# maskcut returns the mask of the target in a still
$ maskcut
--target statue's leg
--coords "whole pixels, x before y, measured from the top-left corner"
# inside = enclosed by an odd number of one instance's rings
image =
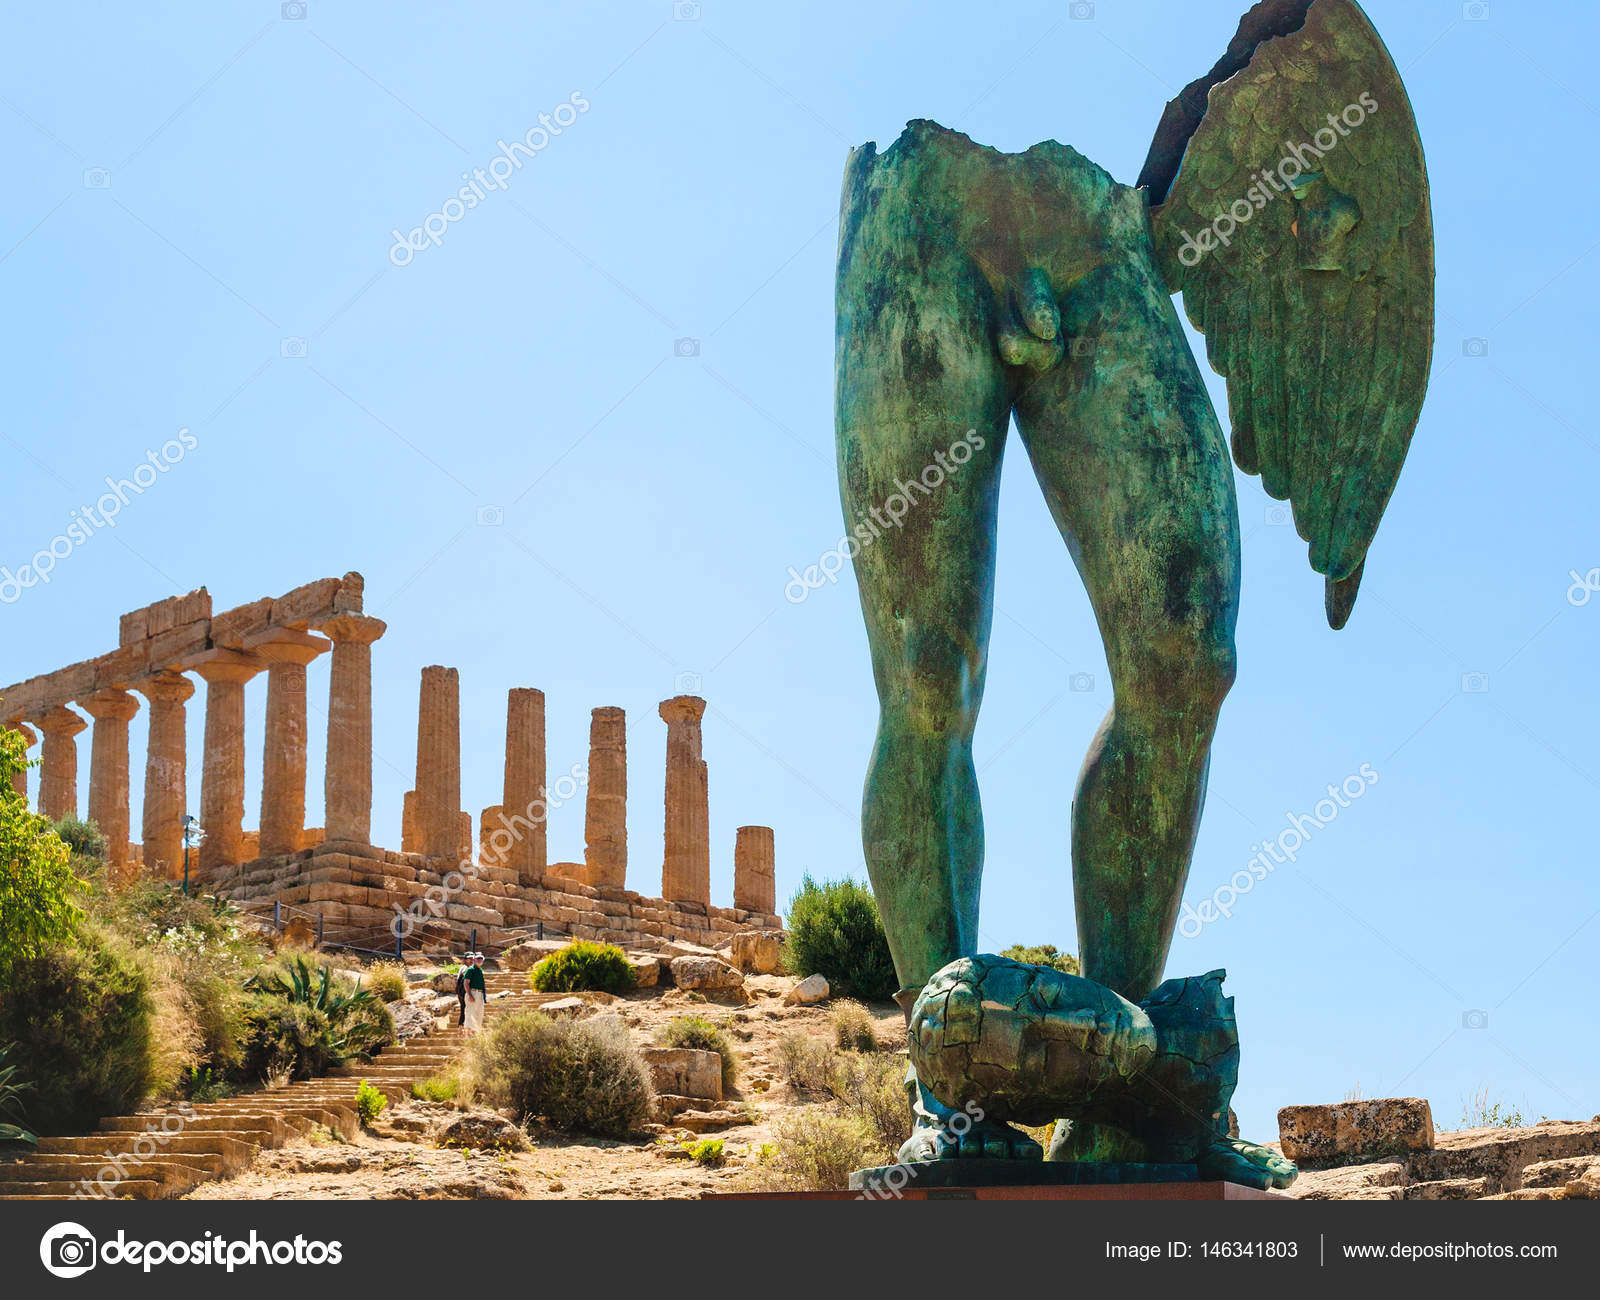
[[[864,795],[864,853],[892,952],[905,1011],[935,970],[976,950],[983,835],[971,745],[983,688],[991,619],[998,485],[1010,407],[1009,384],[994,344],[993,294],[927,208],[911,197],[919,181],[916,159],[902,156],[891,165],[856,156],[847,172],[839,269],[836,409],[841,493],[881,709]],[[911,1075],[908,1079],[917,1131],[900,1157],[1041,1155],[1038,1144],[1002,1125],[960,1123],[953,1144],[939,1141],[950,1115]]]
[[[1129,190],[1110,223],[1119,254],[1059,297],[1069,356],[1017,394],[1018,424],[1040,482],[1088,590],[1106,648],[1114,699],[1081,771],[1074,804],[1072,844],[1078,935],[1083,974],[1134,1001],[1145,999],[1160,982],[1197,833],[1214,725],[1234,675],[1239,556],[1237,509],[1227,448],[1169,296],[1153,265],[1140,197]]]

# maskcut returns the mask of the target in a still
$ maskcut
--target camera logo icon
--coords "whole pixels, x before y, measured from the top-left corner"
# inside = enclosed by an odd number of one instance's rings
[[[1489,342],[1485,337],[1469,337],[1462,340],[1462,356],[1469,358],[1483,358],[1488,356],[1490,351]]]
[[[1069,18],[1073,20],[1084,21],[1095,19],[1095,5],[1092,0],[1075,0],[1068,7]]]
[[[1267,526],[1286,526],[1292,524],[1293,520],[1292,506],[1282,503],[1273,503],[1265,506],[1264,521]]]
[[[280,354],[283,358],[296,359],[305,359],[308,355],[308,345],[304,338],[292,336],[282,339],[280,346]]]
[[[1484,0],[1466,0],[1462,8],[1463,19],[1467,21],[1487,21],[1490,17],[1490,5]]]
[[[673,347],[674,356],[680,358],[693,358],[700,356],[700,342],[697,338],[687,337],[675,339]]]
[[[697,21],[701,16],[702,6],[694,0],[677,0],[673,5],[673,16],[675,21]]]
[[[698,694],[702,684],[702,679],[699,673],[685,670],[678,673],[674,679],[675,690],[680,694]]]
[[[111,187],[112,181],[112,175],[109,169],[98,167],[92,167],[85,170],[83,174],[83,186],[87,189],[107,189]]]
[[[40,1254],[43,1265],[54,1276],[66,1278],[78,1277],[94,1268],[97,1262],[97,1241],[81,1224],[64,1222],[55,1225],[47,1231],[41,1241]]]
[[[1090,336],[1083,337],[1076,337],[1071,340],[1069,350],[1071,357],[1076,358],[1094,357],[1097,347],[1097,338]]]
[[[1470,1030],[1482,1030],[1487,1028],[1490,1016],[1486,1010],[1478,1009],[1470,1009],[1462,1013],[1462,1028]]]
[[[280,7],[280,15],[282,20],[293,21],[305,20],[308,15],[308,4],[303,0],[284,0]]]
[[[1461,690],[1465,693],[1487,693],[1490,688],[1490,680],[1488,674],[1480,672],[1467,672],[1461,676]]]
[[[1077,672],[1070,675],[1068,682],[1069,690],[1078,693],[1092,693],[1095,689],[1095,678],[1093,674],[1085,672]]]
[[[504,521],[504,508],[497,505],[485,505],[477,508],[475,518],[478,526],[502,526]]]

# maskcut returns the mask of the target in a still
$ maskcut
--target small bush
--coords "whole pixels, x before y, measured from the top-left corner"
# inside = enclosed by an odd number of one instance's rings
[[[54,824],[55,832],[69,848],[75,867],[94,866],[104,866],[109,841],[94,822],[82,820],[73,814],[69,814]]]
[[[180,1090],[185,1099],[195,1103],[206,1103],[228,1098],[235,1094],[235,1089],[229,1082],[215,1074],[210,1067],[191,1067],[183,1079]]]
[[[804,1094],[825,1093],[838,1065],[838,1050],[831,1041],[797,1032],[793,1032],[780,1037],[775,1052],[777,1065],[786,1083],[797,1092]]]
[[[388,1098],[384,1092],[370,1084],[368,1080],[362,1080],[358,1087],[355,1099],[356,1108],[361,1124],[370,1126],[388,1105]]]
[[[398,1001],[404,999],[408,990],[408,982],[404,967],[398,963],[380,963],[375,965],[367,972],[366,985],[379,999],[386,1003]]]
[[[705,1138],[696,1141],[692,1140],[684,1141],[682,1145],[696,1163],[704,1167],[713,1168],[722,1166],[725,1162],[724,1139]]]
[[[882,1166],[892,1158],[865,1121],[856,1115],[810,1110],[781,1117],[773,1126],[773,1142],[764,1149],[749,1178],[756,1187],[774,1191],[846,1190],[850,1173],[858,1168]]]
[[[817,973],[826,977],[833,995],[877,1000],[892,999],[899,986],[879,912],[870,890],[851,879],[817,884],[807,875],[788,906],[789,940],[785,947],[785,962],[790,972],[802,976]]]
[[[19,1120],[26,1118],[22,1095],[31,1090],[32,1085],[18,1075],[17,1066],[5,1064],[9,1046],[0,1043],[0,1115]],[[19,1125],[0,1121],[0,1144],[12,1142],[36,1143],[36,1138],[32,1133]]]
[[[911,1113],[906,1088],[906,1066],[899,1058],[885,1055],[865,1056],[851,1052],[841,1058],[829,1082],[829,1089],[847,1113],[860,1119],[875,1133],[885,1152],[894,1153],[911,1135]]]
[[[1064,974],[1081,975],[1079,963],[1075,956],[1060,952],[1051,944],[1023,945],[1018,944],[1006,948],[998,955],[1025,964],[1048,966]]]
[[[638,1130],[649,1120],[654,1097],[648,1072],[621,1022],[604,1023],[556,1021],[535,1012],[510,1015],[472,1043],[467,1057],[472,1093],[494,1106],[512,1108],[520,1120],[541,1116],[560,1129],[620,1138]]]
[[[456,1101],[460,1088],[460,1076],[452,1071],[433,1075],[412,1084],[412,1096],[420,1100],[442,1104],[452,1104]]]
[[[0,1007],[0,1042],[13,1044],[9,1058],[25,1065],[32,1085],[27,1100],[30,1127],[44,1134],[80,1132],[93,1127],[101,1117],[131,1112],[152,1090],[158,1065],[148,973],[116,939],[87,927],[75,940],[12,961]]]
[[[294,957],[286,964],[271,965],[245,982],[253,996],[246,1010],[247,1027],[243,1049],[243,1071],[249,1078],[266,1078],[282,1073],[295,1080],[315,1077],[355,1057],[366,1058],[395,1039],[393,1020],[386,1006],[368,990],[355,988],[352,978],[325,965],[313,971],[304,957]]]
[[[636,976],[622,949],[610,944],[578,941],[545,958],[529,970],[529,983],[534,990],[544,992],[599,991],[618,994],[635,988]]]
[[[711,1021],[701,1016],[678,1016],[668,1023],[660,1038],[665,1046],[718,1052],[721,1059],[721,1078],[724,1091],[730,1090],[736,1085],[739,1069],[737,1054],[725,1032]]]
[[[1529,1127],[1532,1123],[1524,1115],[1518,1106],[1498,1099],[1491,1101],[1489,1087],[1485,1085],[1469,1098],[1464,1099],[1460,1123],[1460,1129],[1495,1128],[1516,1128]]]
[[[841,1051],[862,1052],[877,1052],[879,1046],[873,1017],[863,1005],[850,999],[840,999],[832,1004],[830,1011],[830,1026],[837,1046]]]

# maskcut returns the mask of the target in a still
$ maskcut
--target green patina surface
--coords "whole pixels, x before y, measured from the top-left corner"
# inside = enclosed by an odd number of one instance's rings
[[[1169,105],[1138,186],[1124,186],[1069,147],[1050,141],[1016,155],[998,152],[930,122],[916,121],[881,155],[871,143],[852,152],[844,178],[837,285],[836,413],[839,475],[881,711],[864,797],[863,845],[907,1006],[938,971],[976,953],[984,836],[971,746],[987,671],[1001,460],[1012,420],[1090,598],[1105,645],[1114,700],[1078,776],[1070,837],[1083,985],[1135,1006],[1160,984],[1199,824],[1214,724],[1234,677],[1240,531],[1228,448],[1172,302],[1177,291],[1228,385],[1234,460],[1291,505],[1313,569],[1325,576],[1328,622],[1342,627],[1420,412],[1432,338],[1432,245],[1425,169],[1409,105],[1388,53],[1351,0],[1265,0],[1248,14],[1223,60]],[[1021,1054],[968,1080],[996,1106],[994,1127],[968,1139],[958,1155],[1036,1155],[1037,1146],[998,1119],[1007,1087],[1040,1095]],[[1128,1135],[1102,1115],[1086,1115],[1073,1131],[1076,1155],[1122,1148]],[[919,1118],[934,1126],[947,1103],[912,1078]],[[1282,1177],[1262,1156],[1249,1155],[1259,1186]],[[1070,1113],[1059,1088],[1040,1104]],[[996,1022],[1024,1035],[1022,1016]],[[1119,1030],[1106,1043],[1139,1046]]]

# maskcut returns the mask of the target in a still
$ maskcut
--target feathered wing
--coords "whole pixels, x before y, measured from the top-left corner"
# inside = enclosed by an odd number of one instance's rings
[[[1186,314],[1206,337],[1209,363],[1227,379],[1234,459],[1245,473],[1259,473],[1270,496],[1289,500],[1313,569],[1325,575],[1329,625],[1342,628],[1353,604],[1367,552],[1403,464],[1427,385],[1433,337],[1433,245],[1426,169],[1414,117],[1394,62],[1359,6],[1350,0],[1264,0],[1247,13],[1223,60],[1168,105],[1138,184],[1148,190],[1158,265],[1171,292],[1182,292]]]

